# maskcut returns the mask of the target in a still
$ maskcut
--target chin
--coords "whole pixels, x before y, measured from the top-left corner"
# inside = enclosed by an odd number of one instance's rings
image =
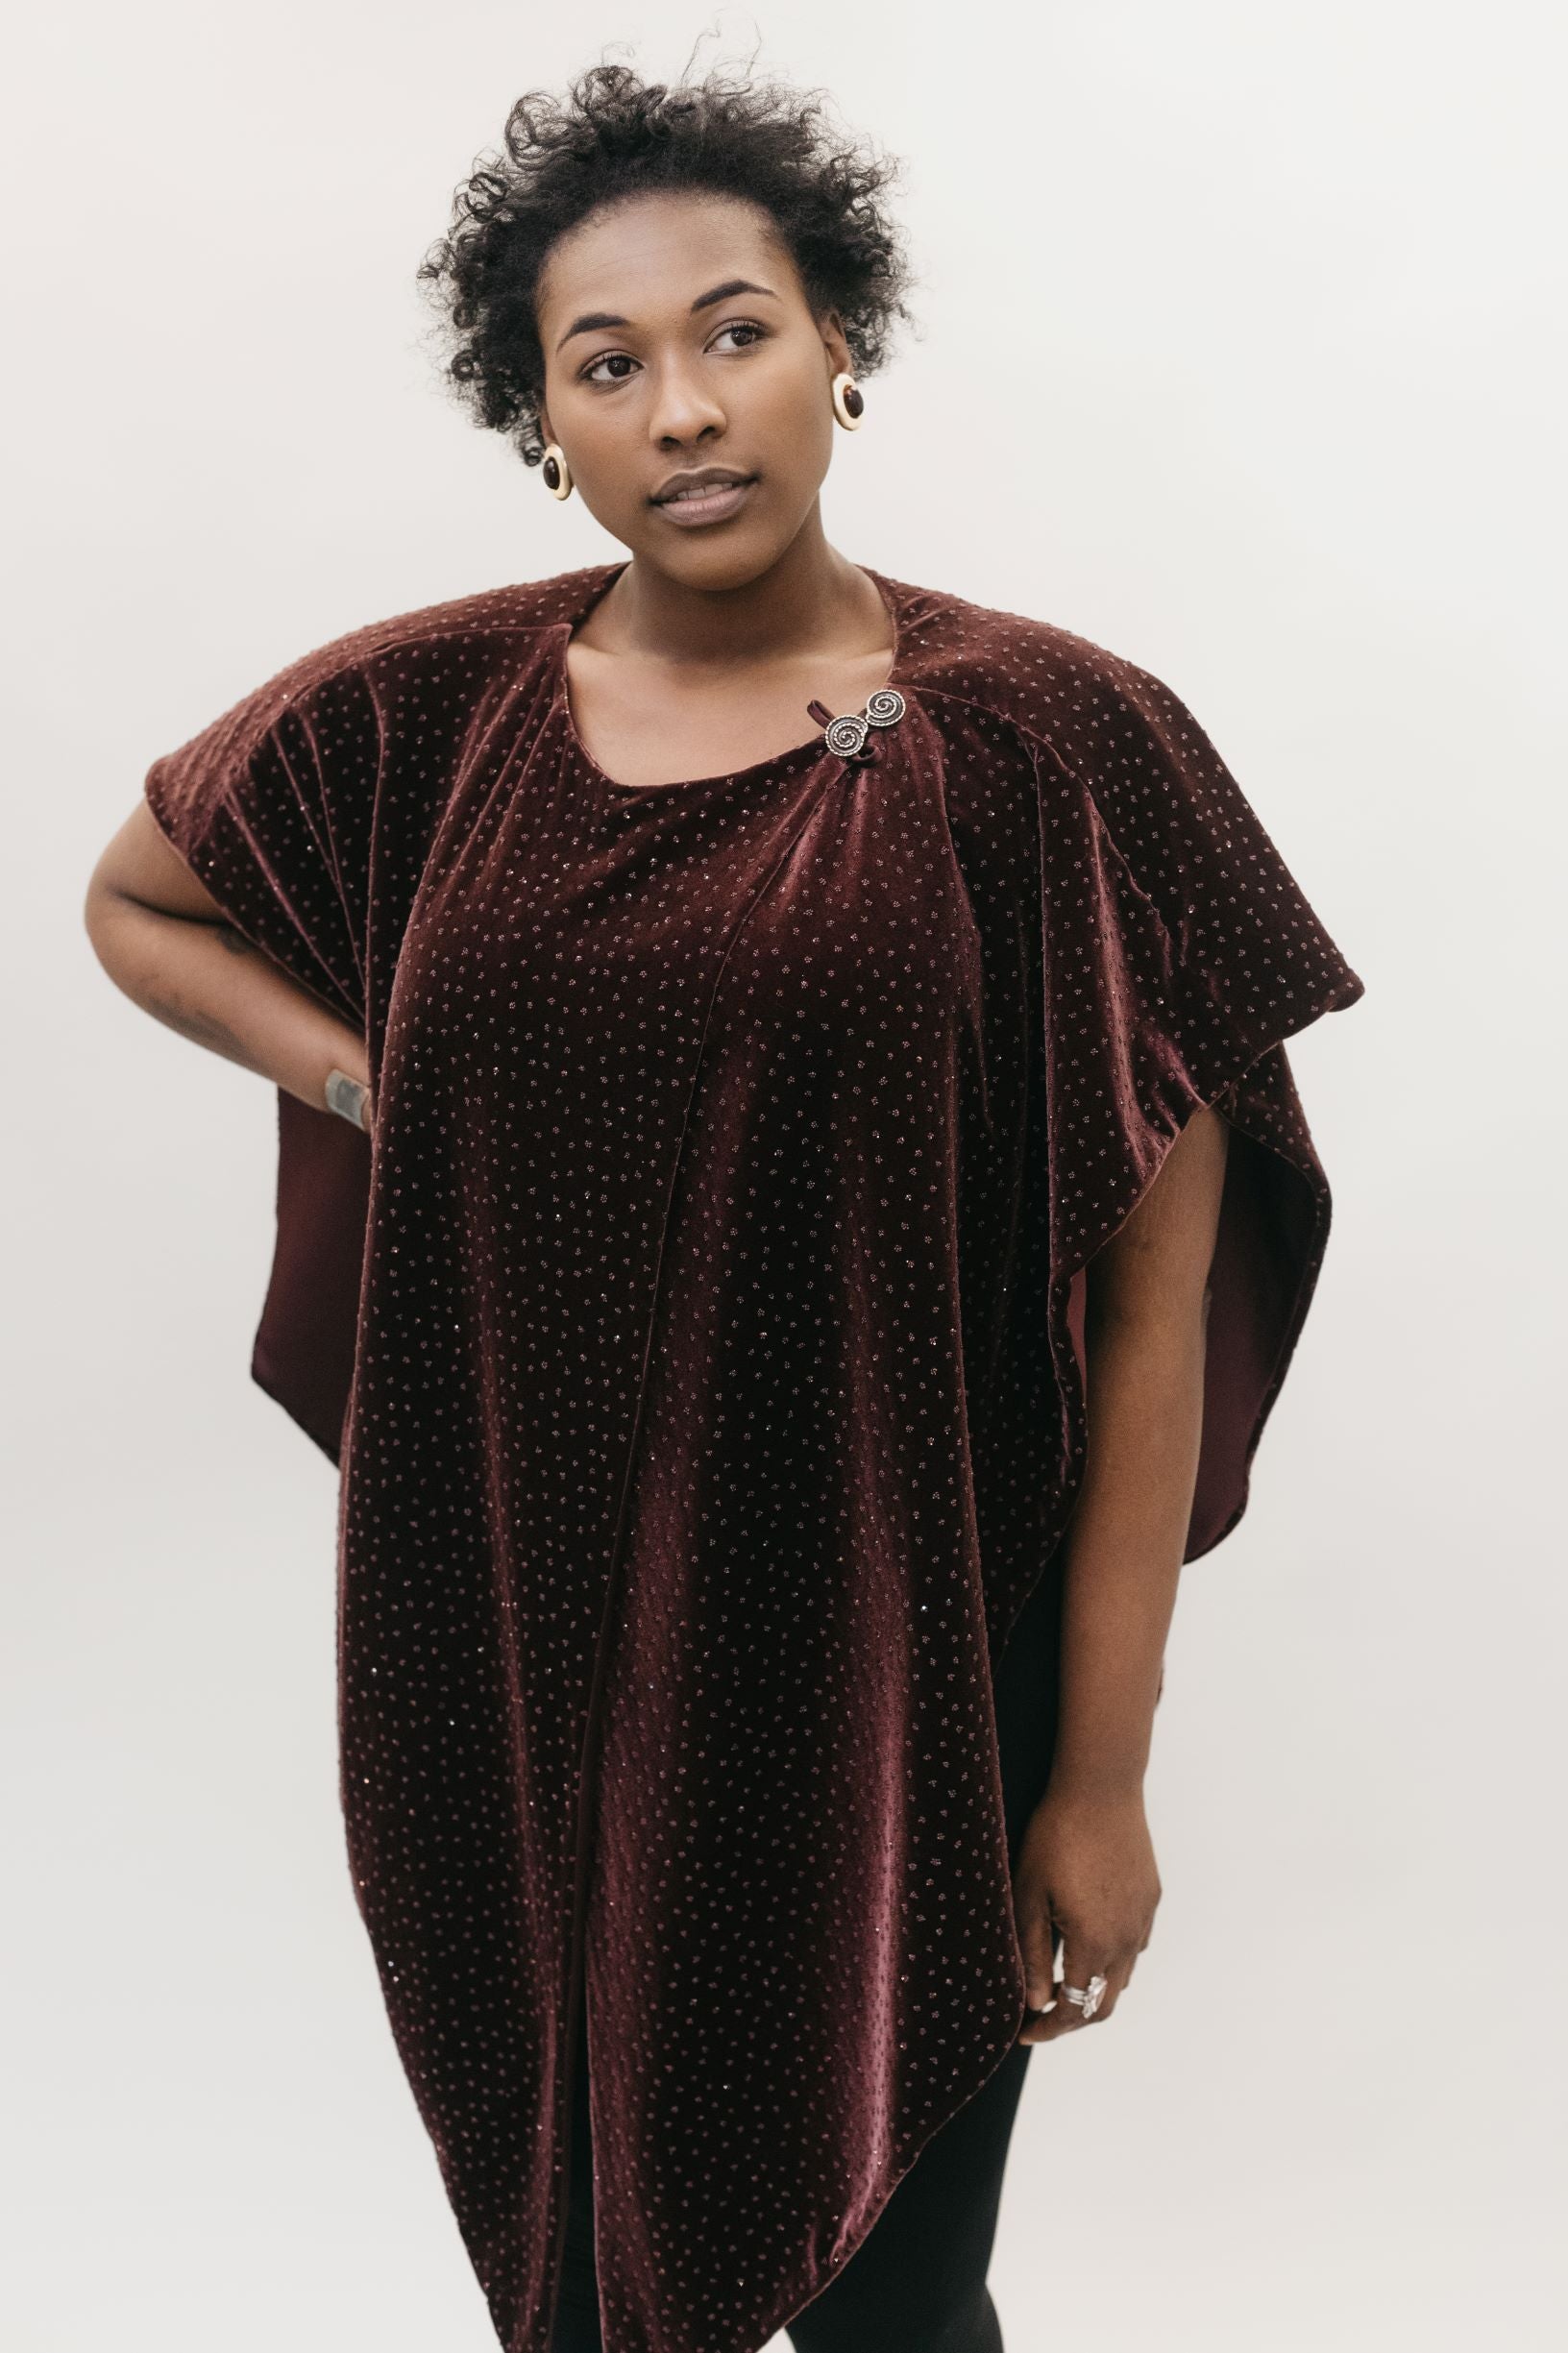
[[[682,532],[664,528],[653,543],[647,534],[636,551],[653,567],[687,584],[712,589],[741,587],[768,571],[783,551],[772,533],[719,526],[706,529]]]

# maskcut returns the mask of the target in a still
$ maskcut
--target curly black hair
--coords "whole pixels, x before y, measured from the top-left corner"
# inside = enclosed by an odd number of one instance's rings
[[[826,94],[716,67],[698,82],[647,83],[628,66],[600,63],[577,76],[564,98],[539,90],[517,99],[505,120],[503,155],[481,156],[472,176],[453,194],[451,233],[429,249],[416,275],[444,313],[449,385],[480,427],[508,434],[527,464],[539,464],[544,447],[537,415],[546,368],[535,317],[535,294],[546,257],[559,237],[603,203],[649,191],[699,190],[749,200],[768,211],[792,256],[814,311],[838,310],[857,377],[884,363],[894,319],[912,317],[902,297],[913,282],[901,233],[881,200],[902,172],[899,161],[831,127]]]

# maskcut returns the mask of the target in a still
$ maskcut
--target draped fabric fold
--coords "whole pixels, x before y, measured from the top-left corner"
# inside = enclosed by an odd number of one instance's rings
[[[1187,1558],[1208,1552],[1236,1523],[1245,1507],[1250,1464],[1315,1287],[1328,1236],[1332,1201],[1285,1052],[1285,1041],[1363,993],[1206,733],[1171,690],[1145,671],[1082,641],[1067,641],[1066,674],[1080,678],[1090,716],[1033,741],[1041,814],[1041,909],[1051,1137],[1053,1256],[1072,1348],[1059,1347],[1069,1460],[1081,1459],[1083,1269],[1137,1206],[1196,1108],[1217,1106],[1234,1129],[1211,1287],[1204,1424]]]
[[[339,1469],[339,1715],[347,1851],[398,2048],[499,2337],[510,2353],[547,2353],[559,2271],[575,2023],[586,2003],[602,2321],[608,2353],[756,2353],[854,2254],[905,2169],[1011,2048],[1024,2011],[996,1752],[993,1680],[1018,1609],[1060,1557],[1083,1470],[1085,1269],[1150,1186],[1193,1110],[1215,1103],[1235,1131],[1213,1284],[1203,1443],[1188,1557],[1231,1530],[1320,1270],[1331,1206],[1284,1042],[1361,991],[1196,720],[1160,679],[1066,629],[870,573],[891,614],[897,712],[867,763],[813,741],[732,773],[636,792],[600,771],[573,723],[565,642],[624,567],[609,563],[377,622],[299,659],[148,772],[148,805],[236,928],[364,1037],[377,1102],[376,1140],[280,1091],[277,1248],[251,1369]]]

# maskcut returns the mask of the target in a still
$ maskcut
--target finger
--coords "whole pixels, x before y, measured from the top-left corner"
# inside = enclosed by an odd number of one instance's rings
[[[1024,1968],[1026,2002],[1031,2013],[1049,2013],[1055,2005],[1056,1989],[1054,1981],[1055,1957],[1058,1942],[1048,1909],[1041,1903],[1017,1908],[1020,1952]]]
[[[1074,2029],[1098,2022],[1108,1998],[1112,1977],[1123,1956],[1080,1935],[1069,1934],[1064,1946],[1062,1984],[1058,1988],[1060,2006],[1072,2020]],[[1086,2018],[1086,2005],[1070,1998],[1067,1988],[1093,1998],[1093,2010]]]
[[[1137,1954],[1127,1954],[1103,1972],[1107,1980],[1105,1991],[1090,2023],[1097,2025],[1112,2015],[1132,1975]]]
[[[1063,2006],[1060,1999],[1061,1941],[1048,1916],[1028,1925],[1022,1939],[1025,1961],[1027,2012],[1017,2040],[1031,2044],[1049,2039],[1058,2030]]]
[[[1077,1953],[1085,1949],[1084,1942],[1069,1929],[1058,1942],[1055,1958],[1055,2006],[1052,2012],[1038,2021],[1031,2021],[1027,2039],[1036,2042],[1048,2042],[1079,2030],[1084,2022],[1082,2008],[1065,1998],[1064,1985],[1087,1985],[1089,1979],[1074,1976]]]

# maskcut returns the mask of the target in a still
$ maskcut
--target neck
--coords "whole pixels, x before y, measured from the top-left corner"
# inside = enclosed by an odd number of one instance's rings
[[[624,652],[674,667],[739,668],[765,662],[808,658],[830,647],[842,652],[846,644],[869,654],[891,646],[891,624],[880,595],[867,575],[826,543],[818,505],[770,569],[735,586],[704,587],[680,580],[635,556],[595,609],[592,638],[605,651]]]

